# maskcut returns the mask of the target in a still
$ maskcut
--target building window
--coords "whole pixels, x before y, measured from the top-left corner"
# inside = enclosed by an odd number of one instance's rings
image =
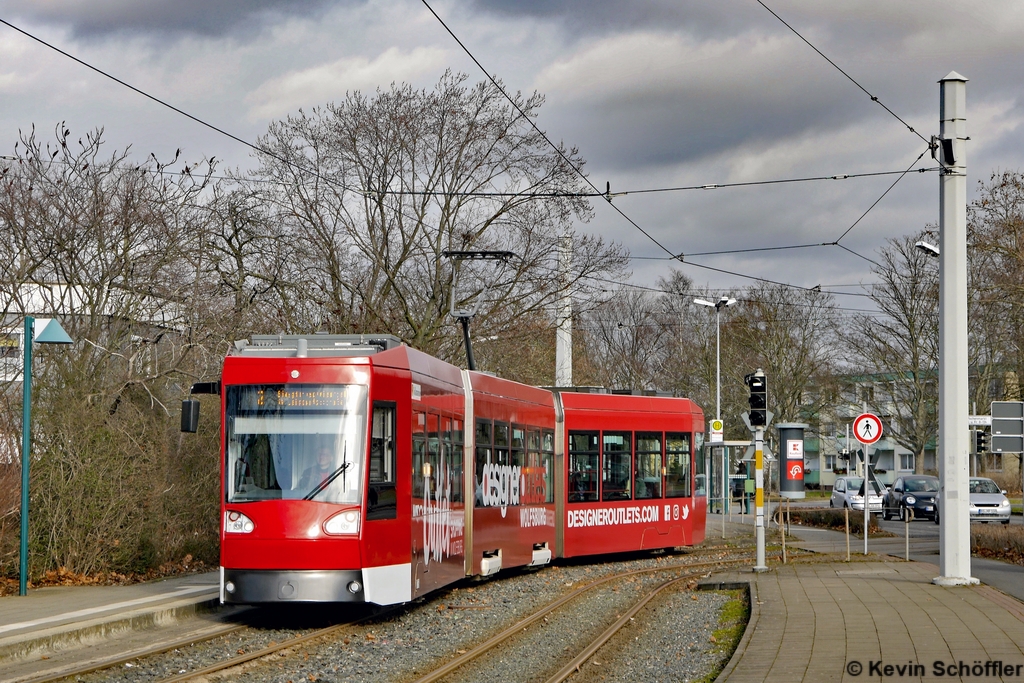
[[[830,471],[836,468],[837,454],[825,454],[825,469]]]
[[[1002,453],[986,453],[984,456],[984,470],[987,472],[1002,472],[1003,470]]]
[[[901,453],[899,457],[900,465],[900,470],[907,471],[913,471],[915,468],[915,454],[911,453]]]

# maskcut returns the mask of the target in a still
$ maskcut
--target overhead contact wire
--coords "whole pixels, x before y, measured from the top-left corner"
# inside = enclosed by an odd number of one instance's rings
[[[920,133],[881,101],[879,98],[871,93],[848,73],[814,45],[790,24],[761,0],[757,0],[758,3],[789,29],[806,44],[824,59],[871,99],[902,124],[911,132],[931,146],[931,141]]]
[[[421,0],[422,3],[483,73],[486,77],[511,104],[516,110],[529,124],[555,151],[570,168],[588,185],[596,192],[602,194],[595,184],[583,173],[581,169],[568,158],[559,146],[555,145],[530,117],[525,114],[519,105],[505,90],[480,62],[437,13],[433,9],[427,0]],[[627,221],[667,254],[674,256],[673,252],[666,247],[609,200],[609,205]]]

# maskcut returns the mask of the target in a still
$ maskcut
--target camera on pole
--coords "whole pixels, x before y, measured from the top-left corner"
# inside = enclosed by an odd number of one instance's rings
[[[744,381],[750,391],[749,402],[749,418],[751,426],[765,426],[767,423],[767,387],[765,375],[761,369],[745,376]]]

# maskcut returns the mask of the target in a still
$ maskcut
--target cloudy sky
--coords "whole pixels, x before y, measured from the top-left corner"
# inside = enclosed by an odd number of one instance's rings
[[[487,69],[511,88],[547,95],[538,124],[553,138],[579,147],[595,185],[621,191],[906,169],[926,146],[754,0],[616,0],[435,0],[431,5]],[[347,90],[372,90],[398,80],[429,88],[448,67],[478,79],[483,75],[420,1],[290,0],[0,0],[1,18],[239,137],[254,141],[274,118],[342,97]],[[938,80],[954,69],[968,78],[968,166],[971,188],[994,171],[1023,167],[1024,4],[1016,0],[765,0],[767,5],[925,137],[938,132]],[[171,155],[179,146],[190,160],[212,155],[244,170],[252,164],[246,148],[147,100],[4,26],[0,28],[0,153],[10,154],[19,133],[34,126],[46,137],[61,120],[76,133],[102,126],[112,147],[129,145],[140,155]],[[686,254],[835,241],[887,189],[895,175],[863,179],[621,196],[614,203],[670,250]],[[694,262],[751,276],[845,292],[872,279],[867,261],[835,247],[687,257]],[[937,222],[938,178],[934,172],[906,176],[841,242],[869,258],[887,240]],[[579,227],[621,242],[633,253],[634,284],[651,284],[670,271],[664,252],[599,200],[593,222]],[[698,283],[735,291],[752,281],[688,265],[683,270]],[[854,297],[839,297],[841,306],[863,305]],[[917,168],[935,166],[926,155]]]

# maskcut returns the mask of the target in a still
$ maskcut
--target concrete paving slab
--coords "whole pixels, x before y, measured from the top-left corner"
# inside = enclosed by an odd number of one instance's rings
[[[208,572],[125,586],[76,586],[33,589],[25,596],[11,596],[0,598],[0,663],[51,649],[64,649],[91,642],[122,632],[156,626],[193,615],[218,603],[218,576],[216,572]]]

